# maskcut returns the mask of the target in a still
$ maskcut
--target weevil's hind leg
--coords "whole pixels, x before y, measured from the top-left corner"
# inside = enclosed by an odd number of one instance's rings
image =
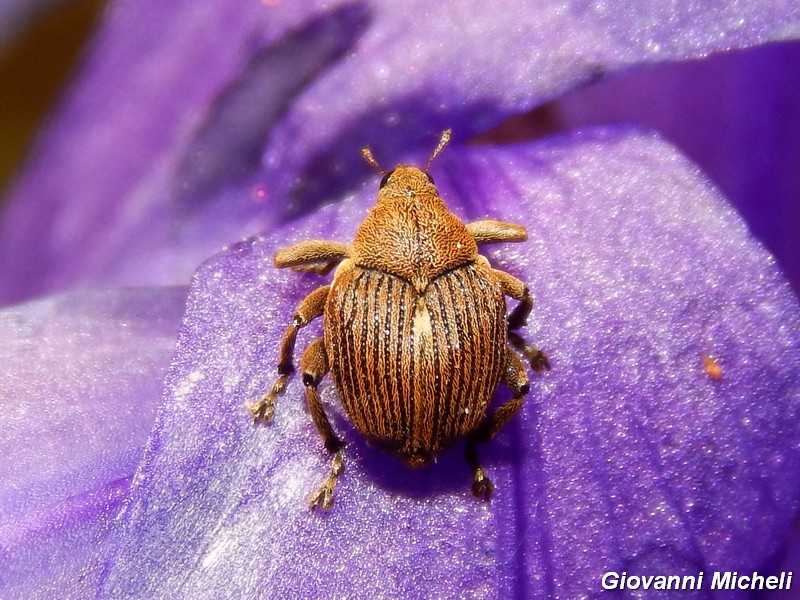
[[[466,225],[467,229],[478,245],[491,243],[514,242],[519,242],[527,240],[527,232],[524,226],[497,220],[487,219],[472,222]]]
[[[256,421],[260,419],[269,420],[273,417],[276,398],[285,390],[289,377],[294,370],[292,358],[298,331],[312,321],[322,315],[331,286],[327,285],[316,289],[312,292],[301,302],[283,336],[280,348],[280,354],[278,366],[278,377],[270,391],[258,401],[247,406]]]
[[[342,243],[324,240],[307,240],[280,250],[275,254],[274,261],[276,267],[281,268],[289,267],[296,271],[326,273],[342,260],[348,257],[350,253],[350,249],[348,245]]]
[[[471,436],[466,439],[466,450],[465,457],[472,471],[473,479],[471,489],[473,496],[489,501],[494,490],[494,485],[485,473],[480,465],[477,449],[477,440]]]
[[[338,478],[344,472],[343,442],[335,433],[324,410],[317,388],[321,380],[328,371],[328,362],[323,338],[315,338],[307,348],[301,358],[300,365],[304,384],[306,388],[306,399],[314,423],[324,442],[326,450],[333,455],[329,474],[321,486],[308,497],[308,503],[313,508],[320,507],[325,510],[330,509],[333,503],[333,494]]]
[[[508,317],[509,342],[527,358],[533,370],[538,372],[551,369],[547,355],[535,346],[528,344],[516,330],[524,325],[532,309],[533,302],[527,286],[520,280],[505,272],[495,269],[494,272],[500,280],[504,294],[520,301]]]
[[[490,499],[494,486],[480,466],[476,445],[480,443],[485,443],[493,439],[496,435],[520,409],[530,388],[527,374],[524,365],[516,353],[507,347],[506,352],[506,361],[502,380],[511,390],[513,394],[512,398],[499,407],[492,415],[488,416],[477,430],[466,439],[466,458],[473,472],[472,492],[476,497]]]

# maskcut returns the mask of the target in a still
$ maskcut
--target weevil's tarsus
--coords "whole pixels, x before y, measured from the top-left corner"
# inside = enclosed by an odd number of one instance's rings
[[[311,509],[320,508],[324,510],[328,510],[333,506],[334,498],[334,491],[339,477],[344,471],[344,461],[342,449],[333,455],[331,463],[329,474],[320,487],[309,495],[307,499],[307,502]]]
[[[260,420],[269,421],[274,417],[274,406],[277,398],[285,389],[289,378],[289,374],[284,374],[279,376],[268,393],[263,395],[259,401],[247,405],[248,410],[254,416],[254,423]]]
[[[490,500],[494,490],[494,485],[480,466],[473,470],[473,482],[471,488],[472,494],[479,499]]]
[[[522,336],[515,332],[511,331],[508,333],[509,343],[523,354],[535,372],[550,371],[551,367],[548,355],[535,346],[528,344]]]

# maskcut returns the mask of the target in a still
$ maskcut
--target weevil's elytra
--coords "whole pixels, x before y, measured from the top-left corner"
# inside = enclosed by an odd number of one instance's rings
[[[268,394],[249,407],[256,420],[271,418],[276,397],[283,391],[293,370],[292,356],[298,330],[320,316],[324,316],[324,335],[310,342],[299,361],[311,416],[333,460],[328,477],[308,499],[311,507],[331,508],[336,481],[344,469],[343,441],[335,434],[316,390],[322,378],[330,371],[345,411],[356,429],[376,446],[400,457],[410,467],[422,467],[462,437],[466,439],[466,458],[473,471],[472,493],[488,500],[494,487],[479,463],[476,444],[489,441],[518,412],[529,389],[528,376],[516,348],[536,371],[551,368],[545,353],[526,343],[517,330],[524,325],[533,303],[525,283],[494,267],[478,251],[479,244],[524,241],[528,234],[523,226],[490,219],[465,224],[447,209],[427,171],[431,163],[450,140],[450,129],[444,132],[425,169],[399,163],[391,172],[382,170],[367,147],[361,150],[366,161],[382,174],[377,201],[357,231],[352,245],[322,240],[302,241],[275,254],[276,267],[325,273],[336,266],[332,283],[314,290],[300,303],[281,341],[277,380]],[[487,408],[500,381],[511,389],[513,397],[488,416]],[[520,302],[507,316],[505,295]]]

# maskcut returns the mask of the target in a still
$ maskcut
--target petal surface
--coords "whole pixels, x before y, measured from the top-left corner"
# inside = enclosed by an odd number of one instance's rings
[[[98,291],[67,294],[6,309],[0,312],[0,391],[0,575],[0,596],[7,598],[89,598],[97,584],[110,526],[128,489],[154,420],[164,377],[172,354],[186,296],[186,288],[155,290]]]
[[[211,259],[196,275],[176,356],[167,379],[166,400],[116,532],[101,597],[377,597],[572,598],[599,595],[604,572],[683,575],[716,570],[752,570],[764,567],[783,542],[796,511],[800,484],[800,308],[771,259],[695,167],[658,138],[617,129],[590,131],[537,144],[490,148],[449,147],[430,170],[450,207],[464,219],[501,218],[526,225],[529,241],[486,248],[492,264],[525,280],[537,303],[524,335],[549,353],[553,371],[532,378],[531,394],[520,415],[482,451],[483,463],[498,488],[490,504],[477,501],[469,493],[470,473],[457,447],[428,469],[412,471],[364,443],[344,417],[330,381],[321,391],[336,429],[347,439],[346,466],[331,513],[310,514],[304,500],[325,476],[328,460],[304,404],[301,377],[295,375],[277,406],[274,423],[254,427],[245,407],[271,386],[282,334],[298,301],[327,279],[273,269],[274,250],[309,237],[348,242],[373,201],[375,184],[271,236],[246,241]],[[297,354],[320,330],[319,322],[301,334]],[[721,368],[721,378],[709,366],[708,357]]]

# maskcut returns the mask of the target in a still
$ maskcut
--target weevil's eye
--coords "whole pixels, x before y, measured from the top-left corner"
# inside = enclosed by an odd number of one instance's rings
[[[380,188],[381,188],[385,187],[388,182],[389,179],[394,172],[394,170],[387,172],[383,177],[380,183]]]
[[[435,185],[435,182],[432,176],[426,171],[424,171],[425,174],[427,178],[430,183]]]

